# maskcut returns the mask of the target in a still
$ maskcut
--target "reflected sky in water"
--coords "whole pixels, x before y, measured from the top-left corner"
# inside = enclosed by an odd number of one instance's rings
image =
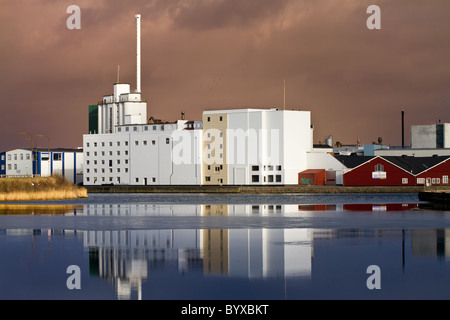
[[[5,214],[0,206],[0,282],[0,299],[156,299],[160,300],[187,299],[228,300],[255,299],[450,299],[450,226],[447,212],[424,209],[414,195],[348,195],[341,197],[318,195],[294,196],[241,197],[233,196],[203,198],[203,195],[143,195],[118,195],[99,195],[83,201],[47,203],[48,207],[31,203],[21,209],[21,213],[11,213],[12,208]],[[81,272],[81,290],[69,290],[65,284],[69,275],[65,272],[69,265],[79,265]],[[381,272],[381,290],[369,290],[365,284],[370,275],[366,272],[369,265],[379,265]]]

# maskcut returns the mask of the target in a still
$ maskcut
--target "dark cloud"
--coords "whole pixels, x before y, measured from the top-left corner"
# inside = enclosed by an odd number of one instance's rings
[[[75,31],[66,29],[67,8],[73,1],[3,1],[0,13],[0,106],[2,113],[0,120],[0,150],[28,145],[17,132],[24,131],[49,135],[53,146],[77,147],[81,145],[83,135],[87,130],[87,107],[111,92],[119,64],[121,81],[135,85],[135,13],[142,13],[142,93],[149,102],[149,114],[162,119],[175,120],[183,109],[189,119],[200,119],[203,110],[209,108],[281,106],[283,102],[283,80],[286,80],[287,106],[311,111],[315,130],[315,143],[330,134],[343,143],[355,143],[358,136],[363,143],[370,143],[382,135],[385,144],[400,144],[400,110],[406,110],[406,126],[417,123],[449,122],[450,54],[450,21],[447,17],[450,7],[450,2],[437,0],[386,0],[382,1],[288,0],[150,0],[115,1],[111,0],[76,0],[81,9],[82,29]],[[382,30],[366,29],[366,7],[377,3],[381,8]]]

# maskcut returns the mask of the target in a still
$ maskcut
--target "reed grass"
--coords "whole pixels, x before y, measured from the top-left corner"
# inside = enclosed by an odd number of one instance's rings
[[[88,197],[86,188],[79,187],[73,184],[65,178],[59,175],[55,175],[50,177],[4,178],[0,179],[0,201],[23,201],[46,200],[55,200],[81,198]]]

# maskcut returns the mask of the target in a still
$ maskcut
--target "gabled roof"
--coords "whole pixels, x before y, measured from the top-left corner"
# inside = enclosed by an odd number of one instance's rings
[[[450,156],[441,156],[423,157],[401,156],[360,156],[353,155],[349,156],[335,156],[337,160],[344,164],[348,169],[353,169],[376,158],[379,158],[389,162],[398,167],[411,174],[416,175],[428,170],[437,165],[450,159]]]
[[[422,157],[395,156],[385,156],[384,159],[402,168],[406,171],[410,172],[415,175],[427,170],[450,158],[449,156],[444,156]]]
[[[346,156],[342,155],[335,155],[335,158],[347,167],[347,168],[352,169],[358,166],[375,158],[375,156],[364,156],[350,155]]]

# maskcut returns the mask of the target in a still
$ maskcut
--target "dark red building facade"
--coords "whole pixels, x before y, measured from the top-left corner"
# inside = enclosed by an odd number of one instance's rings
[[[360,164],[353,167],[349,168],[343,172],[343,184],[346,186],[388,186],[447,185],[449,184],[450,168],[450,157],[425,157],[421,158],[411,157],[386,157],[376,156]]]

